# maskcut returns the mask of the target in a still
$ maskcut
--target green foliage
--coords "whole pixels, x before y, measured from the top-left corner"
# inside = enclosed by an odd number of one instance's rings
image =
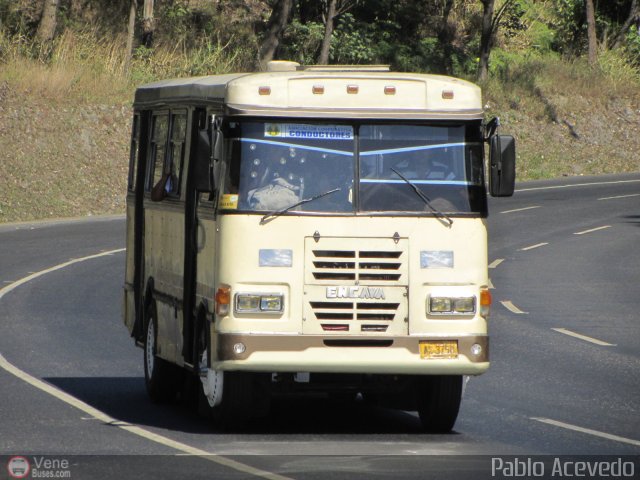
[[[346,13],[339,18],[336,29],[335,29],[330,51],[330,60],[339,64],[360,64],[375,63],[376,56],[375,45],[375,33],[371,25],[358,23],[352,14]]]
[[[629,62],[629,57],[622,50],[602,50],[598,56],[598,64],[602,73],[609,78],[612,83],[617,86],[624,86],[630,83],[640,84],[640,64]]]
[[[576,56],[584,52],[586,45],[586,25],[584,9],[584,0],[554,0],[554,5],[555,17],[554,21],[555,39],[553,46],[554,50],[564,54]]]
[[[626,36],[626,47],[625,51],[627,55],[628,62],[636,68],[640,68],[640,32],[636,29],[631,29]]]
[[[302,23],[298,18],[294,18],[290,24],[286,28],[283,39],[283,44],[280,53],[281,57],[307,65],[315,63],[319,53],[324,35],[324,25],[319,22],[312,22]]]

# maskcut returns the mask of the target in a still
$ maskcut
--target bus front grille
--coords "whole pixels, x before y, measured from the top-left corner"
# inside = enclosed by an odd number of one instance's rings
[[[351,331],[353,326],[357,331],[368,332],[386,332],[390,323],[394,321],[399,307],[399,303],[378,303],[356,302],[335,302],[311,301],[310,305],[316,320],[320,322],[321,326],[324,331]],[[343,321],[356,321],[352,324]]]
[[[409,253],[407,240],[400,238],[372,238],[318,237],[305,237],[303,333],[330,335],[353,335],[380,336],[403,335],[408,333],[408,275]]]
[[[401,280],[403,273],[403,251],[341,250],[327,250],[313,249],[312,254],[312,275],[314,280],[325,281],[339,281],[395,283]]]

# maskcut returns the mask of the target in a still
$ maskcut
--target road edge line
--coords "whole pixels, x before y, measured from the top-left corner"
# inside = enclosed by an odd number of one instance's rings
[[[134,425],[123,423],[77,398],[31,375],[12,364],[0,353],[0,368],[13,375],[19,379],[73,407],[78,409],[107,424],[119,428],[146,439],[188,454],[200,457],[226,467],[245,473],[270,480],[291,480],[290,478],[274,473],[258,469],[225,457],[190,446],[181,442],[176,441]],[[34,279],[57,270],[85,261],[111,255],[125,251],[125,247],[71,260],[34,273],[12,283],[0,290],[0,300],[5,295],[20,286]]]
[[[614,344],[578,333],[564,328],[551,328],[555,331],[587,342],[602,346],[618,346]]]
[[[96,254],[74,259],[37,272],[31,274],[7,285],[7,286],[0,289],[0,300],[8,293],[18,287],[34,279],[44,275],[67,267],[74,264],[93,259],[111,255],[125,251],[125,248],[120,248]]]
[[[274,473],[262,470],[222,456],[197,448],[150,431],[136,425],[121,422],[98,409],[50,384],[43,381],[22,370],[11,363],[0,353],[0,368],[43,392],[48,394],[106,424],[123,430],[154,442],[193,456],[197,456],[237,471],[270,480],[291,480],[290,478]]]
[[[606,439],[629,444],[636,446],[640,446],[640,440],[631,439],[624,437],[578,426],[555,420],[542,417],[530,417],[530,419],[536,421],[550,425],[595,436]]]

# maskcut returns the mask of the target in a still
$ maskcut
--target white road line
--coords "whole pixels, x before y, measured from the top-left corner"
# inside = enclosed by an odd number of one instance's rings
[[[491,279],[489,277],[488,282],[488,288],[491,289],[495,289],[494,285],[493,284]]]
[[[616,346],[616,344],[613,344],[580,334],[563,328],[552,328],[552,330],[561,333],[592,343],[603,346]]]
[[[579,232],[575,232],[574,235],[583,235],[589,233],[595,232],[601,230],[606,229],[612,227],[609,225],[605,226],[603,226],[587,230]]]
[[[7,286],[0,289],[0,299],[6,294],[18,287],[34,279],[46,274],[69,266],[78,263],[89,260],[122,252],[126,250],[124,247],[120,249],[117,249],[103,252],[96,254],[80,258],[70,260],[70,261],[57,265],[41,271],[32,273],[26,277],[12,283]]]
[[[514,305],[511,301],[507,300],[508,301],[501,301],[500,303],[506,308],[513,313],[518,314],[528,314],[528,312],[523,311]]]
[[[174,449],[186,454],[200,457],[218,464],[246,474],[271,480],[291,480],[290,478],[274,473],[258,469],[253,467],[174,440],[137,426],[116,419],[63,391],[29,374],[10,363],[0,353],[0,368],[38,389],[82,411],[109,426],[119,428],[151,441]]]
[[[489,270],[490,269],[493,269],[500,265],[500,264],[505,260],[500,258],[493,261],[493,262],[488,265]]]
[[[117,427],[146,439],[190,455],[198,456],[218,464],[246,474],[271,480],[291,480],[290,478],[256,468],[171,439],[137,426],[116,419],[63,391],[29,374],[10,363],[0,353],[0,368],[33,386],[86,413],[108,425]],[[118,253],[126,250],[122,248],[71,260],[55,266],[32,274],[8,285],[0,290],[0,299],[15,288],[43,275],[69,266],[77,263]]]
[[[606,200],[619,199],[624,198],[628,198],[633,197],[640,196],[640,194],[631,194],[627,195],[623,195],[607,197],[598,198],[599,201]]]
[[[499,212],[502,214],[506,214],[520,212],[529,210],[534,209],[541,208],[541,206],[531,206],[527,207],[515,209],[503,211]]]
[[[624,443],[636,446],[640,446],[640,441],[638,440],[628,438],[582,427],[546,418],[530,417],[530,419],[536,421],[566,429],[583,433],[606,439]]]
[[[545,242],[537,244],[527,247],[519,249],[521,250],[519,251],[527,251],[541,247],[549,244],[548,242]]]
[[[553,186],[538,187],[534,187],[521,189],[516,189],[515,192],[521,192],[543,190],[559,189],[568,188],[589,186],[608,185],[615,184],[636,183],[640,183],[640,179],[636,179],[632,180],[609,181],[573,184],[569,184]]]

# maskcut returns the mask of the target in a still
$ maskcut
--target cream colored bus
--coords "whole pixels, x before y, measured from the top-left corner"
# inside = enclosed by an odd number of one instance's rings
[[[464,376],[480,375],[489,368],[488,318],[491,299],[487,269],[487,190],[494,196],[512,196],[515,176],[514,138],[497,134],[499,121],[485,122],[479,87],[463,80],[441,76],[390,72],[384,67],[303,67],[292,62],[271,62],[268,72],[224,75],[163,81],[140,87],[136,90],[127,207],[127,248],[123,320],[138,345],[143,347],[146,387],[152,400],[163,400],[189,385],[198,385],[202,408],[222,425],[232,425],[265,412],[272,395],[311,392],[353,397],[417,412],[426,431],[442,432],[453,429],[462,396]]]

